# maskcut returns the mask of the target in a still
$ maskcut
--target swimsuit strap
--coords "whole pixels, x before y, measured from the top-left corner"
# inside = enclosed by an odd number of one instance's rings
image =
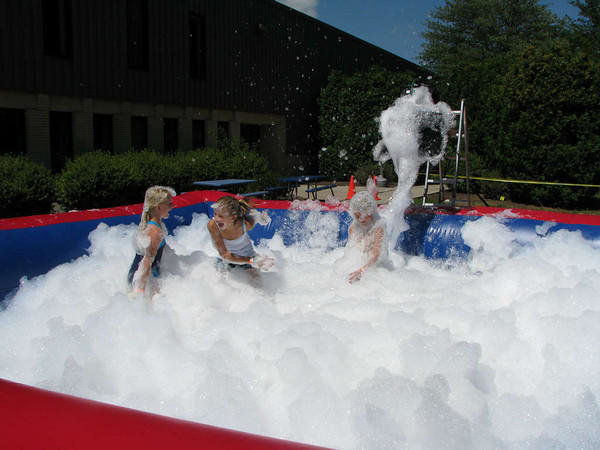
[[[163,231],[163,229],[160,224],[159,224],[155,221],[151,220],[147,223],[150,224],[151,224],[157,227],[162,231]],[[159,248],[162,248],[166,243],[165,237],[164,236],[159,245]]]

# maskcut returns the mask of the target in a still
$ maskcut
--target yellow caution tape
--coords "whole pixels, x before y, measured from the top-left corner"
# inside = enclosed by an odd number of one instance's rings
[[[571,183],[547,182],[541,181],[519,180],[503,179],[496,178],[474,177],[472,176],[468,178],[472,180],[489,181],[495,182],[514,183],[530,184],[549,185],[564,186],[587,187],[600,188],[600,185],[585,184]],[[431,177],[435,177],[439,178],[439,175],[435,174],[430,174]],[[451,175],[444,178],[451,179],[455,176]],[[466,179],[466,176],[459,176],[456,178]],[[425,175],[423,172],[418,175]]]

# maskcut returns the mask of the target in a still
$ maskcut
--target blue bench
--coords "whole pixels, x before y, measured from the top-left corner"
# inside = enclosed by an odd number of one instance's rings
[[[267,191],[271,192],[280,191],[282,190],[287,191],[288,189],[288,187],[286,186],[275,186],[271,187],[267,187]]]
[[[309,195],[312,194],[313,200],[317,200],[317,192],[321,191],[322,190],[329,189],[331,190],[331,194],[334,195],[333,188],[337,186],[336,184],[331,184],[329,185],[317,186],[313,188],[307,189],[306,191]]]
[[[269,191],[255,191],[257,192],[253,192],[241,194],[239,194],[243,197],[256,197],[265,195],[269,193]]]
[[[283,192],[283,197],[288,197],[289,195],[290,188],[287,186],[271,186],[273,187],[268,187],[266,188],[269,193],[271,198],[275,197],[276,192]]]

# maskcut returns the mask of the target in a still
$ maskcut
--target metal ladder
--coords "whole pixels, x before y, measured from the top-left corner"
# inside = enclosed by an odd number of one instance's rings
[[[467,121],[465,101],[463,98],[461,102],[460,110],[451,112],[456,116],[459,116],[458,133],[454,136],[457,137],[456,153],[454,156],[444,155],[443,159],[438,163],[439,173],[439,179],[430,179],[430,162],[427,160],[422,204],[424,206],[448,206],[455,207],[457,203],[464,203],[468,206],[471,206],[470,193],[468,154],[468,144]],[[439,197],[439,203],[428,203],[427,200],[429,185],[437,185],[440,184]],[[467,200],[456,200],[456,187],[458,181],[466,181]],[[454,174],[449,177],[445,175],[447,171],[444,163],[445,159],[447,161],[454,161]],[[465,176],[459,179],[459,165],[460,161],[465,161]],[[452,191],[452,195],[450,199],[444,199],[445,190],[445,186],[450,186]],[[463,143],[464,149],[464,156],[461,156],[461,142]]]

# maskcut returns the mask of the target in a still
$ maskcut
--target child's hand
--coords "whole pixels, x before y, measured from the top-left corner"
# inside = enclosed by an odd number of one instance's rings
[[[258,268],[262,271],[267,271],[273,267],[274,263],[274,259],[269,257],[264,256],[260,256],[256,258],[255,263]]]
[[[267,211],[264,211],[260,212],[254,209],[249,213],[249,215],[255,223],[257,223],[263,226],[264,226],[268,225],[271,221],[271,219],[268,214]]]
[[[271,219],[266,211],[259,212],[255,210],[253,213],[253,216],[255,220],[255,222],[263,226],[264,226],[268,225],[271,221]]]
[[[362,267],[357,270],[351,273],[349,276],[348,282],[351,283],[355,282],[360,280],[364,272],[364,270]]]
[[[261,225],[267,226],[271,221],[271,219],[267,212],[267,211],[262,210],[261,215],[262,220]]]

